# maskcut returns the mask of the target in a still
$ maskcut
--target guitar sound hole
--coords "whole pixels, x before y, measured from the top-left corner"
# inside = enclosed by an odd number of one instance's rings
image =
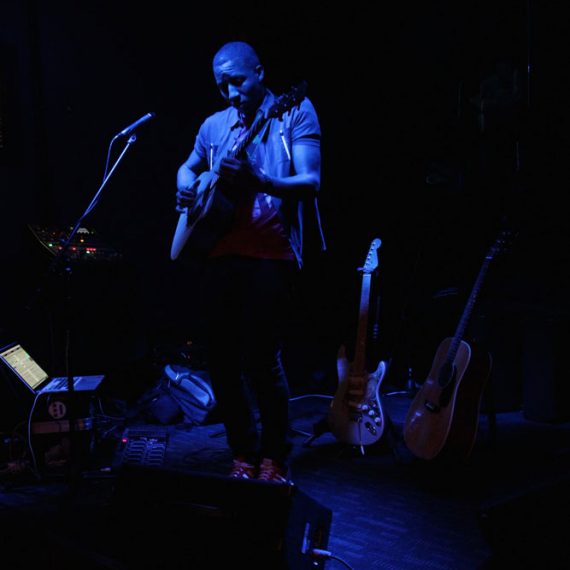
[[[445,362],[441,368],[439,373],[438,380],[440,387],[444,387],[451,383],[454,379],[455,375],[455,367],[451,364],[449,362]]]

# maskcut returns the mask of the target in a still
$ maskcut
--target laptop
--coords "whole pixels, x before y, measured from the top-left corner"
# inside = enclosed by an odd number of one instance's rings
[[[0,361],[4,363],[8,368],[29,390],[35,394],[40,394],[56,392],[64,392],[68,390],[68,378],[65,376],[51,378],[48,374],[31,356],[19,343],[14,342],[0,349]],[[92,391],[96,390],[104,378],[104,375],[73,376],[73,390],[79,392]]]

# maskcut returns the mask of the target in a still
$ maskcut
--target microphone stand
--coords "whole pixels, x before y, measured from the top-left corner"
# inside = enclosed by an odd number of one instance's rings
[[[71,298],[72,256],[67,255],[72,241],[84,220],[95,207],[104,188],[128,149],[136,140],[136,136],[133,132],[129,138],[124,148],[110,170],[105,176],[101,185],[86,209],[74,225],[72,230],[48,267],[47,275],[55,273],[57,268],[65,275],[64,304],[63,310],[65,337],[65,356],[64,360],[67,379],[68,407],[69,442],[69,459],[67,475],[70,485],[75,482],[80,471],[77,459],[76,439],[77,423],[74,399],[74,376],[71,371]],[[38,287],[35,292],[35,298],[41,293],[43,287]],[[119,133],[111,141],[111,145],[123,133]],[[27,305],[30,307],[32,303]]]

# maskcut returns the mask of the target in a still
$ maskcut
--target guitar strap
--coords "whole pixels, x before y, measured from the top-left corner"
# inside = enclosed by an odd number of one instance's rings
[[[269,119],[247,148],[248,159],[253,166],[259,168],[258,163],[258,159],[261,158],[257,152],[260,144],[266,137],[269,131],[269,125],[273,119]],[[269,210],[272,198],[268,195],[264,195],[263,197],[260,196],[256,197],[254,210],[258,209],[258,215],[262,212],[266,214]]]
[[[251,164],[253,165],[257,165],[257,159],[256,155],[259,145],[269,132],[269,127],[273,119],[269,119],[257,134],[252,141],[246,150],[246,153]]]

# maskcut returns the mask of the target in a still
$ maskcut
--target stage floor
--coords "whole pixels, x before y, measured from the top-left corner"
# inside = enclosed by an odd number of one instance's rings
[[[278,499],[280,491],[261,491],[257,481],[246,487],[229,487],[225,477],[230,461],[222,423],[212,422],[197,426],[187,424],[163,425],[151,423],[117,408],[117,402],[103,401],[87,450],[81,450],[79,465],[64,461],[43,466],[37,475],[23,468],[19,474],[11,461],[5,464],[1,481],[2,559],[14,559],[6,568],[29,568],[42,561],[48,568],[76,561],[83,568],[216,568],[246,555],[256,535],[260,541],[272,521],[267,512],[274,511],[277,522],[288,526],[282,537],[296,558],[280,553],[267,568],[350,568],[354,570],[428,568],[432,570],[501,568],[505,563],[561,569],[569,560],[562,538],[569,505],[570,424],[527,421],[522,410],[497,413],[494,429],[489,415],[481,414],[476,443],[468,462],[447,464],[417,459],[407,449],[402,438],[403,422],[412,400],[407,393],[380,396],[388,424],[380,441],[363,449],[339,442],[325,427],[331,396],[310,393],[291,401],[294,449],[292,460],[293,491],[286,499]],[[313,561],[298,544],[309,527],[320,532],[318,545],[332,554],[330,558]],[[233,520],[218,523],[212,513],[220,511],[217,503],[232,504]],[[249,497],[249,508],[242,502],[236,507],[234,497]],[[151,499],[160,490],[161,510]],[[234,509],[250,511],[245,520]],[[236,537],[246,543],[240,549]]]

